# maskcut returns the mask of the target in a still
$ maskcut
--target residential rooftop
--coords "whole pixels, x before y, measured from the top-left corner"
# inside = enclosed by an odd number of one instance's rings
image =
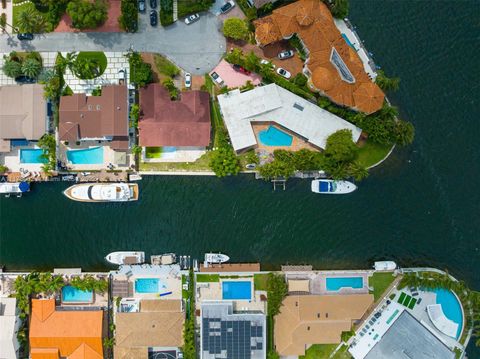
[[[16,358],[20,346],[17,337],[17,332],[20,326],[20,320],[18,316],[18,312],[16,306],[16,298],[0,298],[0,358]]]

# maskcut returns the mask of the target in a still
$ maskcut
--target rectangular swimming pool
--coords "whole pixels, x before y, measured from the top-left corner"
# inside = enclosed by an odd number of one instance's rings
[[[76,288],[72,286],[67,285],[62,288],[62,303],[93,303],[93,291],[84,291]]]
[[[42,158],[43,153],[43,149],[20,149],[20,163],[27,163],[44,164],[48,162],[48,159],[44,158]]]
[[[343,288],[349,288],[358,289],[363,288],[363,278],[361,277],[327,277],[326,280],[326,287],[327,291],[338,291]]]
[[[222,281],[222,298],[230,300],[251,300],[252,295],[251,292],[252,290],[250,281]]]
[[[95,147],[83,149],[73,150],[67,150],[66,153],[68,161],[73,164],[102,164],[104,160],[103,151],[103,147]]]
[[[167,289],[165,284],[157,278],[139,278],[135,280],[135,292],[140,293],[146,294],[151,293],[159,293],[166,290]]]

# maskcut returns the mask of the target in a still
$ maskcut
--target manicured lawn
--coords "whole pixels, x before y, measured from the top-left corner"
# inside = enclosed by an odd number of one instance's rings
[[[325,359],[329,358],[331,354],[338,346],[338,344],[315,344],[310,347],[306,352],[305,356],[300,356],[299,359]],[[347,352],[347,347],[345,344],[335,355],[333,358],[336,359],[349,359],[353,357]]]
[[[162,153],[162,147],[146,147],[146,158],[150,158],[148,159],[155,158],[160,158]]]
[[[205,11],[209,9],[213,3],[213,1],[209,3],[207,1],[191,0],[184,0],[178,2],[178,17],[180,18],[194,13],[199,12]]]
[[[391,273],[375,273],[368,279],[369,285],[369,286],[374,288],[373,295],[374,293],[374,300],[376,301],[380,298],[381,298],[383,294],[388,287],[393,281],[396,277]]]
[[[208,152],[201,157],[197,161],[188,163],[184,162],[170,162],[150,163],[146,163],[142,162],[139,167],[141,171],[211,171],[208,164],[209,164],[210,156],[211,152]]]
[[[358,153],[358,157],[357,162],[361,165],[367,167],[371,166],[375,164],[384,158],[390,150],[392,146],[390,145],[383,145],[372,142],[367,140],[365,144],[361,147]]]
[[[104,72],[107,66],[107,59],[104,53],[102,52],[80,52],[77,57],[77,60],[84,59],[90,59],[97,62],[99,66],[99,73],[97,77],[101,76]]]
[[[255,290],[262,290],[266,291],[267,289],[268,274],[254,274],[254,286]]]
[[[165,57],[155,53],[154,58],[155,65],[158,71],[159,72],[165,75],[173,77],[174,76],[178,75],[180,71],[178,67],[166,58]]]
[[[219,274],[197,274],[196,279],[197,282],[219,282],[220,278]]]
[[[183,299],[187,299],[189,295],[189,291],[184,289],[183,290],[183,285],[186,284],[187,280],[187,276],[183,275],[182,276],[182,297]]]

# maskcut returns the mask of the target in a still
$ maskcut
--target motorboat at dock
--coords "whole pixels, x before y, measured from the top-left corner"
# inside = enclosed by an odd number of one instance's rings
[[[138,200],[139,194],[138,184],[134,183],[79,183],[81,184],[76,184],[68,188],[63,192],[66,197],[73,200],[83,202],[126,202]]]
[[[177,261],[177,257],[175,253],[165,253],[167,254],[157,255],[152,255],[150,256],[150,260],[152,265],[168,265],[175,264]]]
[[[357,186],[351,182],[340,180],[316,179],[311,181],[311,188],[312,192],[322,194],[345,194],[350,193],[356,190]]]
[[[378,271],[392,271],[396,269],[397,268],[397,264],[393,261],[377,261],[375,262],[374,263],[374,269]]]
[[[115,251],[117,252],[112,252],[108,254],[105,258],[109,263],[119,265],[128,265],[141,264],[145,262],[145,252],[141,251]]]
[[[226,255],[221,253],[206,253],[205,255],[204,262],[204,266],[207,267],[208,267],[209,264],[219,264],[227,262],[230,260],[229,256]]]
[[[30,186],[28,182],[12,182],[14,183],[6,182],[2,182],[4,183],[0,183],[0,194],[4,194],[6,198],[13,194],[17,197],[21,197],[23,193],[27,192],[30,190]]]

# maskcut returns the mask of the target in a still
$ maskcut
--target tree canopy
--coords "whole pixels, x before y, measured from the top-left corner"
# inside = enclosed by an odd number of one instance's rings
[[[333,16],[337,18],[341,18],[342,19],[348,16],[349,10],[349,4],[348,0],[332,0],[330,9]]]
[[[130,70],[130,82],[141,87],[153,82],[153,76],[152,69],[150,64],[144,62],[140,54],[136,52],[132,52],[127,55],[129,60]]]
[[[238,158],[231,147],[221,147],[213,151],[212,150],[209,166],[215,173],[219,177],[224,177],[228,175],[235,175],[239,173],[240,169],[240,163]]]
[[[237,40],[247,40],[249,33],[248,27],[245,21],[239,18],[229,18],[224,21],[223,28],[223,32],[224,36]]]
[[[72,20],[72,26],[79,29],[92,29],[96,28],[105,22],[107,18],[107,4],[105,0],[96,0],[93,2],[86,0],[72,0],[67,6],[67,13]]]

